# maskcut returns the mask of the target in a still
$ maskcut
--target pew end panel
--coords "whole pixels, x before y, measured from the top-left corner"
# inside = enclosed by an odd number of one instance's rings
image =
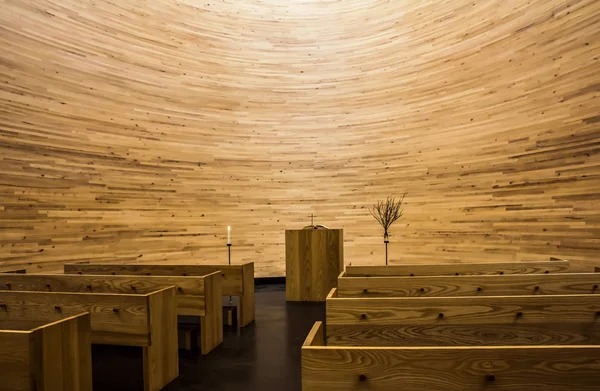
[[[553,260],[549,261],[513,262],[477,263],[466,263],[418,264],[411,264],[380,266],[347,266],[345,276],[351,277],[396,276],[424,276],[447,275],[484,275],[497,274],[501,275],[510,274],[542,274],[567,272],[569,267],[569,261],[563,260]]]
[[[201,354],[207,354],[223,342],[223,314],[222,299],[223,291],[222,286],[223,280],[221,271],[217,271],[203,277],[204,282],[205,316],[200,318],[200,338]]]
[[[351,346],[429,346],[488,345],[492,346],[507,345],[592,345],[600,343],[600,295],[549,295],[523,296],[442,297],[362,298],[329,298],[326,303],[326,345]]]
[[[254,269],[254,263],[250,262],[242,265],[243,293],[240,299],[240,320],[241,318],[240,326],[244,327],[255,321],[255,292]]]
[[[143,347],[143,357],[144,385],[145,391],[159,391],[172,381],[179,376],[179,365],[177,323],[177,315],[176,292],[175,287],[169,287],[146,295],[148,302],[149,314],[148,318],[151,340],[151,345]]]
[[[65,391],[92,391],[91,341],[90,318],[89,312],[42,324],[43,321],[0,321],[0,391],[26,390]],[[11,305],[4,301],[7,306]]]
[[[600,383],[600,346],[587,346],[457,347],[352,347],[305,345],[302,349],[302,391],[347,391],[351,390],[390,391],[421,391],[425,390],[440,391],[523,390],[536,391],[597,391]]]

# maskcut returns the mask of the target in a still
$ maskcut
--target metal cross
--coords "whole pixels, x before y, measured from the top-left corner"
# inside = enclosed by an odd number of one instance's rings
[[[314,226],[314,217],[317,217],[313,215],[315,214],[310,213],[312,214],[308,217],[311,217],[311,226]]]

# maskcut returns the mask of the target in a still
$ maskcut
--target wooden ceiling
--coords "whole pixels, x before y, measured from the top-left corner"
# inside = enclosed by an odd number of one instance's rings
[[[127,1],[75,0],[0,0],[0,260],[3,269],[58,270],[63,262],[77,260],[131,262],[226,262],[226,226],[232,225],[233,263],[256,261],[256,276],[281,276],[285,273],[284,229],[302,228],[315,213],[317,223],[344,229],[346,264],[384,264],[383,232],[367,209],[378,199],[407,192],[403,218],[391,227],[391,263],[540,260],[553,256],[570,259],[577,269],[589,271],[600,262],[600,1],[590,0],[452,0],[442,1],[320,0]]]

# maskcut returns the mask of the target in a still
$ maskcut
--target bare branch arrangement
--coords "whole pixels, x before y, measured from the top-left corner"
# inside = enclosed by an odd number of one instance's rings
[[[370,209],[370,212],[384,229],[384,242],[386,246],[386,266],[388,263],[388,248],[387,248],[389,241],[389,229],[393,223],[403,215],[403,211],[401,209],[406,193],[400,198],[389,197],[384,201],[378,200],[376,204]]]

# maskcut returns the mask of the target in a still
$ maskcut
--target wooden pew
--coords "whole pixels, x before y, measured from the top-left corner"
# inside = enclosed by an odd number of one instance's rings
[[[221,271],[223,278],[223,296],[240,296],[240,324],[243,328],[255,320],[254,295],[254,262],[235,265],[160,265],[138,264],[64,264],[64,274],[87,274],[142,275],[165,276],[199,276]]]
[[[600,293],[600,273],[556,273],[552,274],[530,274],[443,276],[387,277],[338,277],[337,297],[408,297],[431,296],[498,296],[531,295],[595,294]]]
[[[203,276],[121,276],[50,274],[49,275],[35,274],[17,275],[0,273],[0,290],[56,292],[104,293],[127,294],[146,294],[159,289],[171,286],[176,286],[177,315],[190,315],[200,317],[200,345],[202,354],[207,354],[223,342],[222,301],[222,279],[220,271]]]
[[[19,305],[18,302],[2,300],[0,310],[0,391],[92,391],[92,385],[90,313],[86,313],[62,318],[54,321],[46,321],[36,320],[38,316],[24,309],[23,317],[17,320],[8,319],[1,313],[11,311],[14,305]]]
[[[0,312],[0,320],[17,321],[34,312],[39,320],[56,321],[66,316],[89,312],[91,321],[92,343],[143,347],[144,391],[159,391],[178,376],[177,316],[176,312],[175,287],[168,287],[144,294],[86,293],[64,292],[40,292],[6,291],[0,292],[0,303],[14,303]]]
[[[302,391],[358,391],[362,390],[377,391],[421,391],[425,390],[444,391],[518,390],[539,391],[597,391],[600,383],[600,347],[587,345],[577,346],[495,346],[410,347],[355,347],[324,345],[323,323],[317,322],[312,329],[302,347]]]
[[[567,295],[452,297],[429,297],[337,298],[335,287],[326,300],[327,343],[343,346],[424,346],[475,345],[583,345],[600,344],[600,295]]]
[[[519,262],[475,263],[437,264],[413,264],[382,266],[347,266],[343,276],[423,276],[446,275],[475,275],[504,274],[526,274],[555,273],[566,272],[569,266],[569,262],[565,260],[549,260],[551,261]]]

